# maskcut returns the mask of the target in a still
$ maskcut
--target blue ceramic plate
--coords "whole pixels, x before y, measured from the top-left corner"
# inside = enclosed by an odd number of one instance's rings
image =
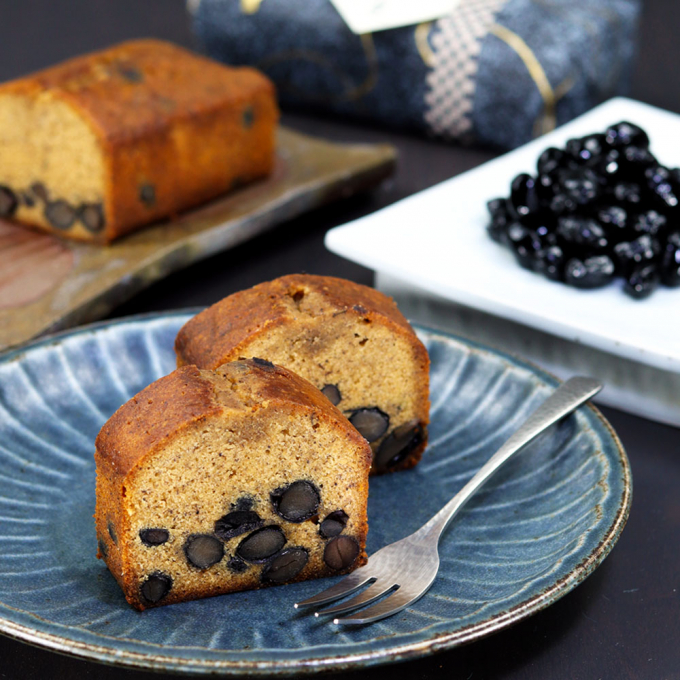
[[[501,470],[449,528],[441,543],[442,569],[431,591],[411,608],[376,624],[348,630],[294,611],[292,603],[310,596],[330,582],[317,581],[230,595],[138,612],[130,608],[102,562],[95,559],[93,447],[98,429],[120,404],[174,367],[173,339],[190,314],[174,313],[99,324],[54,337],[0,358],[0,631],[33,644],[93,660],[161,670],[263,674],[345,669],[419,656],[480,638],[546,607],[580,583],[607,556],[625,524],[632,496],[629,464],[613,430],[593,407],[584,407]],[[417,469],[370,480],[368,553],[413,531],[453,496],[534,407],[549,394],[557,381],[521,360],[458,338],[419,328],[432,360],[432,421],[429,447]]]

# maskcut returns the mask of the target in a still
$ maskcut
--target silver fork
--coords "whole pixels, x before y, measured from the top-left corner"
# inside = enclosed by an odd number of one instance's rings
[[[439,568],[438,542],[443,531],[466,503],[506,461],[547,428],[569,414],[601,390],[603,386],[592,378],[574,377],[565,382],[532,413],[523,424],[480,469],[456,496],[415,533],[384,547],[371,556],[367,564],[351,573],[338,583],[314,596],[295,604],[295,608],[323,605],[353,593],[363,586],[369,586],[354,598],[339,605],[315,612],[315,616],[326,615],[339,615],[367,605],[382,597],[380,602],[351,616],[333,619],[334,624],[367,624],[392,615],[411,605],[424,595],[434,582]]]

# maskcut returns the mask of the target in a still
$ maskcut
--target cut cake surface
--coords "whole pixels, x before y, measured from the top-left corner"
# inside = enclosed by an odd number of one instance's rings
[[[409,468],[418,462],[426,445],[429,419],[429,358],[426,350],[391,298],[371,288],[338,278],[299,274],[282,277],[233,294],[208,308],[186,323],[177,336],[175,346],[179,365],[194,365],[210,369],[241,357],[261,357],[288,368],[308,380],[325,394],[366,438],[374,452],[373,472],[381,472]]]
[[[97,483],[96,524],[100,554],[133,606],[139,609],[208,596],[347,572],[365,562],[366,510],[371,452],[364,439],[311,384],[287,370],[258,359],[228,363],[215,372],[187,366],[159,379],[121,407],[102,428],[96,445]]]

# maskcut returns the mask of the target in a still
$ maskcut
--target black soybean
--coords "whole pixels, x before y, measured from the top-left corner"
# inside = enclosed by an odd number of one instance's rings
[[[590,168],[575,168],[561,173],[559,177],[559,191],[569,200],[577,205],[586,205],[593,202],[599,195],[600,191],[600,184],[597,176]]]
[[[169,575],[159,571],[151,573],[140,586],[141,598],[146,604],[156,604],[168,594],[172,587],[173,581]]]
[[[279,551],[286,544],[286,539],[282,530],[277,526],[272,525],[261,528],[252,533],[244,539],[240,543],[236,550],[237,556],[248,562],[256,563],[265,561]]]
[[[635,239],[618,243],[613,250],[613,256],[617,267],[617,271],[622,275],[627,276],[636,266],[648,263],[656,259],[659,253],[659,247],[655,240],[648,235],[644,235]]]
[[[605,133],[606,143],[611,146],[617,147],[633,145],[644,148],[649,147],[649,139],[646,133],[638,126],[626,121],[623,121],[608,128]]]
[[[539,207],[539,203],[536,184],[534,179],[529,175],[525,173],[519,175],[512,181],[511,188],[511,193],[509,205],[512,215],[517,218],[522,218],[538,211]]]
[[[298,523],[308,520],[316,515],[320,502],[320,494],[315,485],[305,480],[299,480],[287,486],[276,489],[270,496],[273,507],[277,514],[288,521]]]
[[[410,453],[423,441],[423,429],[419,421],[412,420],[396,428],[389,436],[384,439],[375,455],[374,461],[376,468],[390,468],[395,466],[407,458]]]
[[[541,175],[551,175],[557,172],[558,170],[566,168],[568,163],[565,151],[552,147],[548,147],[539,157],[537,163],[537,172]]]
[[[594,219],[578,216],[567,216],[559,218],[556,233],[566,242],[574,245],[583,246],[595,250],[603,250],[607,248],[608,242],[604,229]]]
[[[228,569],[235,573],[242,573],[246,571],[249,567],[247,563],[239,557],[235,556],[230,558],[227,563]]]
[[[586,289],[601,287],[607,284],[613,279],[615,268],[611,258],[605,255],[600,255],[583,259],[573,258],[567,262],[565,270],[565,281],[576,287]]]
[[[645,131],[633,123],[622,121],[604,131],[569,140],[563,149],[551,147],[544,150],[538,158],[535,176],[525,173],[515,176],[511,183],[509,196],[496,198],[486,203],[490,218],[486,231],[493,240],[510,248],[521,267],[579,288],[594,288],[606,285],[617,275],[624,278],[624,291],[635,298],[648,297],[659,285],[680,286],[680,234],[676,226],[680,220],[680,169],[661,166],[649,148],[649,139]],[[369,409],[361,409],[350,416],[360,421]],[[383,452],[395,443],[389,434],[383,445]]]
[[[659,271],[656,265],[652,264],[648,264],[634,269],[626,281],[625,285],[625,289],[628,294],[634,298],[639,299],[643,299],[649,296],[657,287],[660,281]]]
[[[79,216],[82,223],[90,232],[95,233],[102,231],[105,225],[105,219],[102,205],[98,203],[82,204],[78,211]]]
[[[567,152],[579,163],[584,164],[598,159],[607,147],[606,136],[603,134],[592,134],[582,138],[572,139],[567,142],[565,148]]]
[[[655,210],[649,210],[638,215],[634,221],[632,226],[634,231],[640,234],[648,234],[652,236],[656,236],[665,229],[667,222],[667,218]]]
[[[349,418],[350,422],[369,443],[377,440],[386,432],[389,426],[389,416],[377,407],[357,409]]]
[[[337,406],[340,402],[342,398],[340,391],[337,385],[331,384],[327,384],[320,390],[332,404]]]
[[[325,547],[323,559],[327,566],[334,570],[342,570],[352,565],[356,559],[360,550],[359,545],[355,539],[346,535],[341,535],[332,539]]]
[[[610,230],[625,230],[628,226],[628,213],[622,206],[609,206],[604,208],[603,208],[597,213],[597,217],[600,223]]]
[[[642,197],[641,187],[638,184],[629,182],[621,182],[616,184],[612,188],[612,192],[615,199],[622,204],[632,206],[636,206],[641,203]]]
[[[329,514],[321,523],[319,529],[320,535],[325,538],[332,538],[342,533],[348,521],[348,515],[342,510],[338,510]]]
[[[559,281],[564,281],[564,270],[566,259],[563,249],[559,246],[555,245],[542,250],[538,255],[539,265],[536,270],[542,272],[548,279]]]
[[[66,230],[70,228],[76,220],[77,212],[69,203],[63,200],[57,200],[46,204],[44,212],[45,218],[49,221],[51,225],[60,230]]]
[[[263,521],[256,512],[249,510],[234,510],[217,520],[215,524],[215,533],[221,540],[227,540],[236,536],[253,531],[263,525]]]
[[[657,205],[664,209],[668,209],[677,208],[680,203],[678,189],[668,169],[659,165],[648,167],[644,174],[647,179],[647,184]]]
[[[167,529],[159,528],[146,528],[139,531],[140,539],[145,546],[152,547],[158,546],[166,543],[169,539],[169,532]]]
[[[536,268],[538,259],[538,254],[541,249],[542,245],[535,231],[527,230],[521,239],[512,241],[512,249],[516,259],[521,266],[532,271]]]
[[[309,557],[307,550],[299,547],[295,547],[284,550],[274,557],[267,565],[264,569],[261,577],[263,582],[282,583],[289,581],[299,574],[306,565],[308,561]]]
[[[668,236],[666,245],[662,256],[660,270],[662,282],[667,286],[672,287],[676,287],[680,286],[680,232],[672,232]]]
[[[15,193],[6,185],[0,185],[0,217],[11,217],[14,213],[18,205],[18,201]]]
[[[221,561],[224,555],[224,548],[222,543],[214,536],[207,534],[195,534],[188,537],[184,545],[184,551],[188,562],[193,566],[202,570],[206,569]]]

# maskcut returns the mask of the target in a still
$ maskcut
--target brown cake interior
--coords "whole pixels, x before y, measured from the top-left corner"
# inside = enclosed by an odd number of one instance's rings
[[[329,405],[321,409],[303,408],[300,402],[264,396],[238,380],[246,362],[235,362],[216,374],[202,370],[200,379],[214,386],[214,409],[164,441],[152,454],[142,457],[122,480],[111,468],[115,461],[98,453],[97,522],[101,551],[132,604],[138,608],[337,573],[360,565],[365,559],[367,479],[369,458],[366,445]],[[144,404],[144,391],[129,418],[144,419],[154,414],[154,398]],[[162,577],[171,585],[163,597],[154,603],[147,581]],[[188,389],[184,395],[174,386],[178,399],[194,399]],[[229,517],[249,520],[235,529]],[[268,543],[279,558],[277,565],[272,560]],[[330,516],[339,522],[324,522]],[[250,536],[260,531],[253,543]]]

